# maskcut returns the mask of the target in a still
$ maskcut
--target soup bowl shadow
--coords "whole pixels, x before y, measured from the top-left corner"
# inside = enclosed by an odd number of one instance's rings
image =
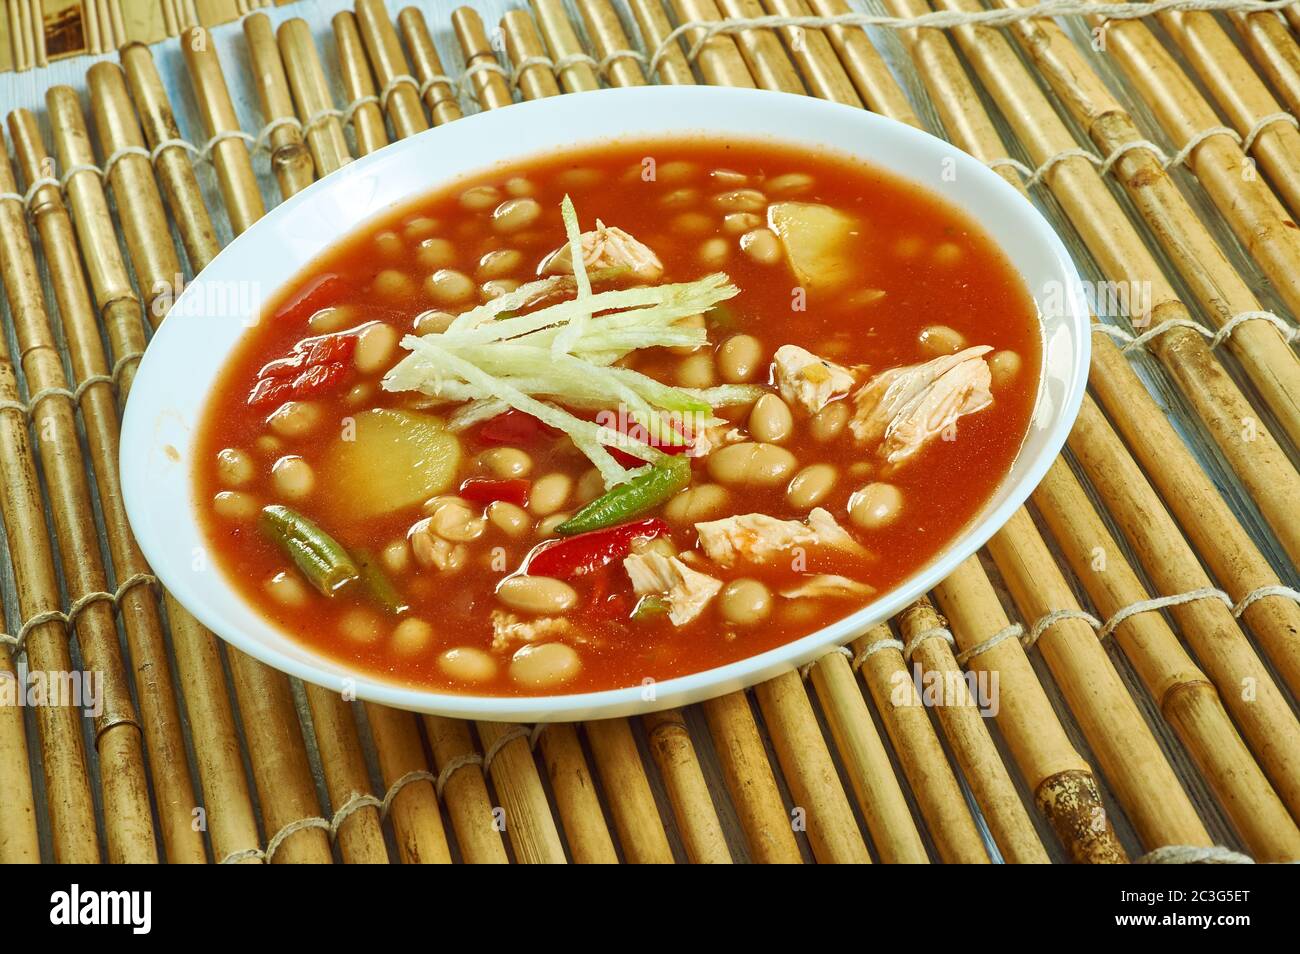
[[[643,87],[556,97],[475,115],[397,142],[324,178],[271,211],[222,251],[179,295],[139,366],[122,427],[121,472],[125,506],[143,553],[164,585],[197,619],[236,648],[292,676],[370,701],[417,711],[484,720],[553,721],[621,716],[681,705],[734,691],[806,664],[900,611],[932,588],[987,541],[1026,500],[1064,444],[1082,400],[1089,362],[1090,318],[1080,278],[1057,234],[1025,198],[984,164],[936,137],[872,113],[802,96],[709,87]],[[621,689],[540,696],[490,696],[432,691],[357,672],[278,629],[245,600],[206,555],[207,542],[197,514],[193,476],[197,425],[222,370],[264,299],[362,224],[407,201],[502,163],[603,141],[684,137],[769,141],[845,155],[872,163],[939,195],[978,221],[1018,271],[1038,308],[1043,360],[1031,423],[1017,459],[980,512],[939,556],[867,606],[785,645],[709,670]]]

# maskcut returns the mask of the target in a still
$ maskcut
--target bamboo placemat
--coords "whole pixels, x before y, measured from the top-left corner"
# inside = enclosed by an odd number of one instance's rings
[[[0,270],[7,301],[0,365],[0,510],[8,544],[0,565],[0,689],[34,673],[91,670],[103,685],[102,711],[92,720],[74,706],[0,706],[0,861],[476,861],[1278,861],[1300,859],[1300,596],[1297,587],[1300,396],[1294,313],[1300,301],[1300,45],[1296,7],[1266,2],[1029,5],[1029,0],[888,0],[881,9],[830,0],[533,0],[532,6],[307,2],[272,8],[210,31],[185,27],[222,20],[210,7],[163,0],[165,42],[0,76],[10,147],[0,159]],[[125,525],[116,474],[117,421],[139,358],[175,287],[278,200],[391,139],[521,99],[650,81],[757,86],[862,106],[942,134],[1023,189],[1057,225],[1099,301],[1090,392],[1065,452],[1025,509],[931,596],[800,672],[691,708],[632,719],[532,727],[417,717],[293,682],[219,642],[156,586]],[[956,704],[927,707],[908,676],[946,679]],[[979,689],[997,679],[998,715],[983,717],[962,673]],[[38,17],[14,0],[7,29],[28,38]],[[96,43],[123,38],[109,0]],[[266,4],[238,0],[233,16]]]

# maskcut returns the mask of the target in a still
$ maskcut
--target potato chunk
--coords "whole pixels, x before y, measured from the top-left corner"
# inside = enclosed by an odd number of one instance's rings
[[[798,280],[811,291],[833,291],[841,288],[857,275],[850,256],[849,240],[858,223],[851,215],[825,205],[797,202],[773,203],[768,210],[770,226],[781,240],[788,260]]]
[[[326,452],[322,473],[325,484],[346,493],[352,515],[360,519],[391,513],[415,506],[449,488],[455,476],[460,457],[460,444],[456,436],[445,430],[439,419],[429,415],[386,409],[373,409],[355,415],[354,433],[345,432]]]

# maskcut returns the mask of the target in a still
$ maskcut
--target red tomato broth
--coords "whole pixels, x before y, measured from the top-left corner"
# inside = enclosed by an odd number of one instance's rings
[[[687,237],[673,232],[661,202],[678,185],[640,179],[643,156],[770,176],[800,169],[814,175],[814,188],[793,198],[849,211],[863,220],[852,260],[865,264],[848,291],[877,287],[886,294],[873,304],[849,306],[839,297],[808,295],[806,312],[790,307],[796,279],[787,264],[761,265],[733,247],[723,269],[742,292],[725,305],[738,331],[759,337],[767,354],[790,342],[845,366],[866,365],[873,372],[930,358],[918,348],[919,331],[935,323],[949,325],[974,343],[1015,351],[1023,363],[1013,384],[997,390],[992,406],[960,420],[956,440],[933,440],[888,478],[904,495],[904,514],[890,526],[865,532],[846,519],[847,498],[865,481],[848,477],[848,465],[874,455],[855,446],[847,432],[830,444],[817,444],[808,433],[806,414],[796,409],[794,434],[783,444],[803,466],[823,460],[837,464],[841,476],[823,506],[875,555],[870,561],[810,550],[807,571],[839,573],[871,584],[879,596],[933,560],[980,511],[1012,464],[1027,431],[1042,363],[1036,311],[1019,275],[977,224],[936,196],[869,165],[761,143],[684,142],[607,145],[502,167],[421,198],[357,231],[293,279],[261,322],[239,343],[210,400],[196,440],[196,500],[217,565],[244,597],[276,626],[322,653],[365,673],[398,683],[449,692],[527,695],[612,689],[702,671],[788,643],[861,607],[869,598],[825,598],[798,617],[776,590],[794,583],[788,561],[707,570],[724,581],[744,576],[769,583],[775,608],[767,620],[751,627],[730,627],[713,605],[686,627],[676,628],[665,618],[630,622],[624,615],[637,602],[618,563],[574,581],[580,608],[569,614],[589,642],[574,644],[583,660],[580,674],[559,688],[529,689],[508,677],[508,651],[493,680],[473,686],[451,680],[436,663],[439,652],[456,646],[491,647],[495,584],[518,567],[538,539],[534,533],[513,541],[492,525],[470,547],[470,561],[454,575],[416,568],[396,581],[414,616],[433,624],[434,638],[428,649],[412,657],[395,651],[386,635],[367,645],[341,635],[338,618],[365,600],[349,594],[327,599],[311,591],[307,609],[285,607],[266,594],[264,582],[293,565],[250,521],[235,524],[215,514],[210,502],[224,487],[213,461],[223,447],[244,448],[260,471],[252,485],[258,505],[283,502],[314,520],[345,547],[378,552],[424,514],[419,509],[359,520],[349,514],[350,489],[319,482],[306,502],[280,500],[269,478],[270,465],[283,453],[317,460],[344,418],[368,407],[408,408],[411,396],[379,390],[359,408],[344,404],[343,394],[362,377],[353,369],[339,391],[324,398],[325,420],[315,433],[265,457],[253,449],[271,409],[244,403],[265,364],[291,353],[297,341],[317,334],[306,320],[320,306],[343,303],[357,310],[352,326],[380,319],[407,333],[416,314],[438,305],[421,284],[404,302],[379,302],[371,283],[383,267],[428,274],[409,242],[403,255],[383,260],[373,237],[424,215],[440,221],[436,234],[458,245],[455,267],[471,275],[480,256],[501,246],[522,250],[525,265],[513,274],[526,282],[541,258],[565,240],[558,204],[567,191],[586,230],[598,219],[625,229],[656,252],[665,266],[664,281],[690,281],[714,270],[698,262],[700,243],[722,230]],[[457,199],[469,185],[504,182],[514,176],[527,176],[543,214],[525,233],[497,237],[488,224],[490,212],[465,212]],[[525,447],[533,457],[532,479],[557,470],[576,478],[591,466],[566,437],[540,431]],[[787,502],[784,486],[733,489],[730,513],[761,512],[784,520],[806,517]],[[461,435],[462,460],[449,494],[468,476],[491,476],[473,468],[473,455],[494,445],[471,430]],[[679,358],[661,349],[635,355],[634,368],[670,382]],[[930,252],[945,241],[959,243],[962,255],[956,264],[938,262]],[[696,545],[693,527],[674,525],[671,539],[683,551]],[[570,169],[598,170],[594,185],[562,181]],[[493,547],[505,547],[505,570],[482,565]],[[733,329],[712,327],[709,342],[714,351]],[[696,483],[707,480],[705,460],[695,460]],[[897,246],[902,239],[918,246],[915,255]],[[300,306],[307,291],[312,312]]]

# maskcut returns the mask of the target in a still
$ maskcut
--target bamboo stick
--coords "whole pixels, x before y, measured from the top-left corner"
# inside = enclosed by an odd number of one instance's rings
[[[1170,608],[1185,637],[1211,676],[1275,787],[1294,815],[1300,818],[1300,723],[1239,628],[1229,608],[1217,600],[1206,599]],[[1157,589],[1166,593],[1183,593],[1213,586],[1210,579],[1136,465],[1119,451],[1119,441],[1095,405],[1085,403],[1068,444],[1114,517]]]
[[[819,98],[861,108],[862,103],[847,73],[836,57],[828,37],[822,30],[802,27],[781,27],[780,32],[811,93]],[[768,14],[783,17],[804,17],[813,15],[805,0],[763,0],[763,6]]]
[[[1152,349],[1170,371],[1292,555],[1300,554],[1300,528],[1290,516],[1294,499],[1300,495],[1300,478],[1273,437],[1261,423],[1255,440],[1243,440],[1243,420],[1258,418],[1254,408],[1218,365],[1205,342],[1194,332],[1179,326],[1153,338]],[[1146,283],[1152,289],[1150,321],[1190,320],[1191,315],[1093,166],[1082,158],[1073,157],[1057,163],[1044,179],[1107,275],[1116,281]],[[954,32],[987,86],[1003,105],[1003,110],[1036,162],[1078,145],[998,33],[962,27]],[[1143,160],[1133,152],[1126,153],[1118,163],[1122,176]],[[1180,228],[1175,221],[1162,217],[1152,221],[1157,232]],[[970,0],[942,0],[945,9],[965,9]],[[1216,250],[1212,243],[1195,247],[1209,259]],[[1135,176],[1134,185],[1150,185],[1152,176]],[[1071,69],[1071,90],[1077,90],[1078,69]],[[1145,189],[1138,203],[1141,209],[1152,192]],[[896,5],[909,7],[921,0],[901,0]],[[1215,271],[1216,279],[1225,279],[1232,271]],[[1045,35],[1053,30],[1049,24],[1040,24]],[[1121,123],[1120,114],[1109,112],[1108,116]],[[1029,43],[1030,49],[1041,50],[1041,43]],[[1168,202],[1180,201],[1170,192]],[[1113,415],[1124,411],[1107,407]],[[1150,174],[1159,178],[1158,167]]]
[[[1300,31],[1300,11],[1295,4],[1291,4],[1283,9],[1283,14],[1293,30]]]
[[[330,802],[336,813],[360,796],[369,794],[370,788],[368,773],[351,707],[338,694],[308,683],[306,694],[321,764]],[[343,861],[350,864],[387,864],[389,859],[382,829],[382,819],[379,809],[371,805],[365,805],[351,812],[339,826],[336,837]]]
[[[271,131],[268,138],[271,166],[281,193],[286,198],[305,188],[314,178],[313,160],[304,142],[270,21],[266,14],[256,13],[242,21],[262,114]]]
[[[417,7],[406,7],[400,13],[397,21],[415,66],[415,75],[424,91],[424,101],[437,126],[459,118],[463,115],[453,86],[445,80],[437,80],[446,74],[422,13]]]
[[[105,771],[100,775],[109,861],[138,863],[156,861],[139,719],[131,699],[120,651],[112,603],[103,600],[87,604],[74,623],[86,671],[98,680],[103,709],[95,716],[95,746]],[[69,596],[74,603],[87,594],[107,591],[107,576],[102,562],[87,478],[81,464],[74,405],[62,398],[46,398],[31,412],[50,503],[50,516]],[[20,354],[22,373],[32,395],[50,389],[67,389],[68,383],[42,298],[35,257],[19,203],[5,201],[1,210],[0,269]],[[13,193],[19,191],[7,153],[0,147],[0,192]],[[87,405],[112,408],[112,396],[99,384],[86,391],[99,391]],[[32,207],[35,216],[57,190],[42,186]],[[65,290],[67,278],[60,274],[55,280],[56,289]],[[61,250],[50,250],[61,265],[68,260]],[[70,663],[58,671],[72,672]]]
[[[282,23],[277,32],[277,40],[291,90],[318,175],[323,176],[351,161],[341,122],[333,113],[334,105],[308,24],[301,18],[293,18]]]
[[[1214,98],[1221,112],[1243,137],[1249,135],[1258,121],[1282,111],[1282,106],[1213,15],[1203,12],[1171,12],[1158,14],[1156,18],[1183,53],[1185,58]],[[1300,214],[1300,129],[1284,123],[1274,123],[1260,129],[1249,151],[1269,178],[1280,199],[1285,202],[1293,214]]]
[[[41,860],[36,811],[22,708],[15,705],[0,706],[0,803],[6,807],[0,814],[0,864],[36,863]],[[24,690],[8,647],[0,645],[0,688],[8,683],[15,697]],[[4,618],[2,605],[0,605],[0,619]]]
[[[921,125],[901,87],[891,74],[883,59],[862,29],[836,25],[826,29],[825,33],[861,99],[871,110],[917,127]],[[826,17],[842,15],[852,11],[846,0],[807,0],[813,15]]]
[[[614,87],[642,86],[646,83],[645,76],[636,58],[627,54],[634,49],[610,0],[583,0],[576,4],[583,21],[586,33],[599,60],[607,65],[605,73],[607,81]]]
[[[977,706],[948,642],[941,638],[924,638],[924,634],[947,628],[947,621],[939,615],[927,597],[923,597],[901,614],[899,622],[906,644],[914,646],[913,654],[915,671],[938,675],[943,679],[944,693],[942,704],[934,707],[944,734],[1005,861],[1012,863],[1047,863],[1049,859],[984,721],[984,714]]]
[[[162,623],[153,592],[142,585],[125,591],[118,603],[130,650],[165,850],[171,862],[201,862],[206,859],[201,834],[192,827],[192,810],[196,800],[190,779]],[[49,269],[75,380],[84,381],[109,373],[94,305],[89,296],[69,213],[58,190],[47,188],[38,192],[39,204],[32,209]],[[127,580],[149,572],[130,531],[122,501],[118,469],[118,421],[112,385],[106,382],[86,388],[81,400],[82,419],[112,563],[117,580]],[[44,148],[34,114],[21,109],[8,117],[17,156],[28,184],[39,179],[53,161]],[[138,323],[139,310],[131,309]]]
[[[551,56],[556,64],[558,79],[565,92],[574,92],[599,89],[600,78],[588,59],[561,0],[531,0],[533,13]]]
[[[888,757],[854,677],[849,661],[840,652],[830,652],[811,667],[810,674],[837,749],[840,754],[879,858],[886,863],[928,864],[928,856]]]
[[[626,719],[618,718],[584,722],[585,733],[594,756],[625,858],[631,863],[672,864],[673,855],[648,782],[635,740]]]
[[[769,29],[751,29],[734,34],[736,43],[757,86],[766,89],[799,94],[806,92],[798,72],[788,58],[777,35]],[[724,18],[748,19],[761,16],[765,13],[757,0],[716,0],[718,9]]]
[[[628,4],[635,19],[646,51],[658,50],[671,32],[672,26],[659,0],[628,0]],[[657,68],[657,81],[666,85],[692,85],[696,80],[678,41],[668,48],[662,56]]]
[[[86,40],[86,50],[91,54],[101,54],[106,51],[107,45],[100,35],[99,18],[92,6],[93,0],[83,6],[83,22]],[[13,35],[11,29],[11,43]]]
[[[697,61],[701,76],[706,84],[747,88],[754,88],[755,83],[735,41],[730,35],[715,34],[706,41],[698,54]],[[713,0],[670,0],[678,23],[720,20],[722,16]],[[683,35],[688,50],[699,42],[702,30],[690,30]]]
[[[870,857],[798,674],[790,672],[756,685],[755,694],[798,811],[802,808],[808,839],[819,863],[870,863]]]
[[[1036,802],[1075,862],[1102,863],[1123,863],[1127,857],[1107,819],[1099,788],[1090,768],[1069,742],[1017,639],[1006,639],[970,659],[967,668],[1000,674],[1000,691],[998,723],[1035,796]],[[935,591],[960,647],[967,651],[1008,628],[1009,622],[975,555],[962,563]]]
[[[182,36],[180,43],[195,94],[206,135],[211,139],[225,133],[240,131],[240,126],[212,39],[204,28],[195,28]],[[247,144],[239,137],[228,137],[216,142],[211,153],[218,183],[233,233],[240,234],[266,212],[257,184]]]
[[[206,804],[205,813],[215,857],[244,856],[258,847],[258,836],[218,649],[214,637],[167,594],[167,615]],[[117,199],[118,216],[140,287],[147,290],[148,316],[156,324],[162,317],[181,270],[148,159],[124,153],[107,177]],[[89,176],[79,175],[68,182],[77,224],[97,299],[108,326],[117,364],[132,368],[129,357],[143,348],[134,298],[102,191]],[[128,102],[124,77],[117,65],[101,62],[88,71],[91,100],[104,154],[112,155],[127,147],[143,148],[143,140]],[[58,103],[60,122],[53,123],[66,169],[94,160],[73,91],[51,92],[49,103]],[[120,378],[121,397],[124,401],[132,376]]]
[[[1114,636],[1187,749],[1249,851],[1259,862],[1294,860],[1300,852],[1300,832],[1233,725],[1212,683],[1190,658],[1163,617],[1158,612],[1134,615],[1117,626]],[[1046,522],[1070,566],[1083,583],[1098,610],[1110,617],[1124,607],[1146,600],[1149,596],[1064,461],[1058,458],[1035,494]]]
[[[131,96],[140,117],[148,144],[154,155],[154,168],[191,265],[196,273],[216,254],[219,244],[196,180],[187,150],[179,145],[166,145],[180,141],[180,134],[149,48],[141,43],[131,43],[122,48],[119,54]]]
[[[383,112],[378,103],[366,102],[368,98],[376,96],[376,90],[355,16],[350,11],[343,11],[335,15],[332,21],[343,88],[349,102],[355,104],[352,121],[358,155],[367,155],[389,142]]]
[[[107,39],[106,48],[111,50],[117,48],[126,41],[124,18],[120,0],[106,0],[108,15],[112,30],[110,39]]]
[[[464,721],[434,716],[424,716],[424,722],[435,764],[444,782],[442,797],[446,804],[461,856],[467,863],[506,864],[508,860],[495,820],[481,765],[481,758],[475,751],[468,724]]]
[[[301,820],[320,816],[320,809],[312,780],[302,733],[287,677],[239,651],[230,651],[228,655],[235,694],[247,743],[249,759],[269,846],[279,836],[278,848],[269,860],[276,863],[329,864],[332,860],[329,838],[320,827],[294,828]]]
[[[677,710],[668,710],[643,716],[650,750],[665,784],[689,863],[730,864],[732,858],[690,735],[681,712]]]
[[[107,159],[118,156],[109,169],[107,178],[117,202],[119,220],[150,323],[156,326],[178,292],[181,264],[167,226],[167,218],[148,158],[130,150],[144,150],[144,139],[131,106],[124,73],[115,63],[99,62],[87,71],[90,100],[101,151]]]
[[[368,56],[380,90],[381,103],[391,122],[396,138],[401,139],[429,128],[422,109],[417,88],[409,82],[401,82],[400,77],[409,76],[409,67],[382,0],[356,0],[356,17]]]
[[[1211,846],[1213,842],[1176,775],[1088,623],[1078,618],[1062,618],[1042,633],[1036,642],[1102,767],[1105,776],[1145,844],[1152,849],[1166,844]],[[1020,508],[989,543],[989,549],[1024,619],[1037,620],[1057,611],[1081,612],[1080,606],[1025,509]]]
[[[134,379],[138,361],[125,356],[142,354],[145,344],[142,305],[130,283],[117,243],[117,236],[108,207],[102,180],[93,171],[95,156],[77,95],[70,87],[55,85],[47,90],[45,100],[54,142],[58,167],[64,170],[84,169],[66,179],[65,197],[73,220],[100,321],[105,330],[115,361],[119,406],[123,405]]]
[[[177,0],[161,0],[164,23],[164,28],[168,36],[176,36],[180,33],[179,16],[177,10]]]
[[[503,70],[491,45],[483,23],[477,11],[469,7],[458,7],[452,14],[452,24],[464,55],[467,69],[464,75],[470,78],[476,99],[484,110],[498,108],[513,102],[510,86],[502,74]]]
[[[0,510],[10,543],[20,618],[27,619],[59,609],[58,587],[48,543],[35,464],[29,448],[27,420],[12,410],[0,414]],[[37,706],[35,717],[40,739],[41,763],[44,779],[44,803],[48,817],[56,863],[97,863],[100,859],[89,774],[82,741],[80,711],[68,704]],[[58,619],[31,628],[25,642],[29,670],[63,673],[73,672],[67,629]],[[16,371],[9,352],[6,336],[0,336],[0,400],[19,402]],[[9,202],[0,203],[0,222],[25,230],[23,220],[10,221]]]
[[[42,68],[48,66],[49,62],[46,47],[43,16],[42,0],[28,0],[31,11],[33,30],[33,55],[35,67]]]
[[[539,736],[541,754],[572,861],[582,864],[617,864],[619,859],[602,811],[594,780],[588,768],[575,727],[568,723],[546,724]]]
[[[802,858],[787,814],[747,697],[743,691],[707,700],[702,705],[732,802],[736,809],[752,860],[762,863],[800,863]]]
[[[449,864],[451,856],[433,783],[427,779],[416,778],[403,786],[391,801],[389,811],[397,838],[399,854],[403,863],[426,863]],[[418,732],[418,725],[413,714],[372,703],[366,703],[366,713],[375,741],[385,788],[390,791],[401,780],[428,770]]]
[[[27,18],[26,11],[21,4],[5,4],[9,14],[9,43],[13,50],[13,73],[20,73],[31,68],[31,61],[30,40],[26,38],[31,28],[25,30]]]
[[[518,86],[526,101],[560,94],[560,89],[553,72],[546,65],[536,62],[520,69],[521,64],[532,57],[545,57],[545,48],[530,15],[523,10],[511,10],[502,17],[501,26],[505,39],[506,53],[518,75]]]
[[[527,732],[512,724],[477,722],[476,727],[488,764],[484,768],[490,778],[504,814],[502,822],[511,842],[516,860],[527,863],[563,864],[567,860],[528,743]],[[486,756],[495,752],[491,759]]]
[[[1244,14],[1239,11],[1233,11],[1228,14],[1251,54],[1257,66],[1286,103],[1291,113],[1300,112],[1300,47],[1282,17],[1273,13]]]
[[[888,624],[881,622],[853,641],[852,648],[860,662],[860,674],[869,691],[941,860],[948,863],[989,863],[988,854],[929,717]]]

